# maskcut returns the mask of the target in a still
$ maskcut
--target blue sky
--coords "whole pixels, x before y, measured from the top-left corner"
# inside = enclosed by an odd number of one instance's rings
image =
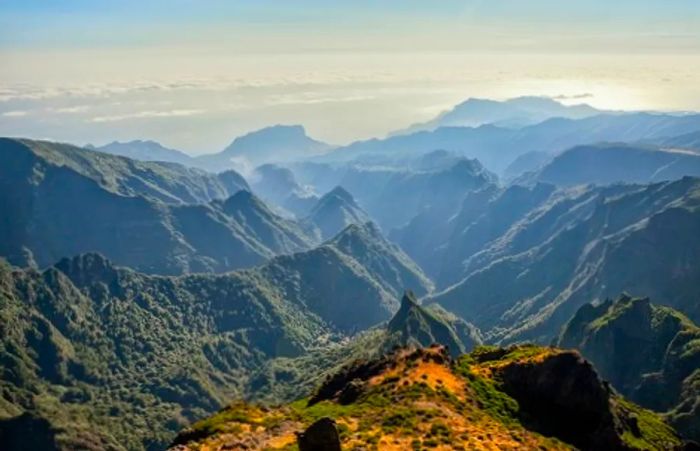
[[[427,39],[421,49],[456,50],[471,46],[450,40],[446,33],[456,33],[459,38],[497,27],[501,39],[493,46],[505,50],[521,50],[517,42],[524,37],[529,37],[533,45],[526,50],[553,51],[558,49],[549,38],[552,33],[577,35],[579,47],[588,51],[608,51],[594,39],[601,35],[613,35],[632,40],[635,46],[614,45],[614,49],[621,51],[657,51],[663,44],[653,40],[678,39],[670,45],[686,44],[682,51],[697,51],[700,46],[700,2],[693,0],[590,0],[586,1],[522,0],[423,1],[415,0],[354,1],[288,0],[229,1],[219,0],[96,1],[76,0],[11,0],[2,2],[0,45],[6,49],[28,48],[42,49],[98,47],[182,45],[191,42],[223,41],[231,46],[261,35],[296,35],[291,44],[308,48],[324,48],[318,37],[327,33],[335,36],[333,42],[345,49],[353,49],[352,41],[371,31],[379,46],[404,50],[401,39],[412,32],[437,33],[441,39]],[[277,42],[279,51],[293,50],[281,39]],[[356,50],[369,50],[360,38]],[[275,51],[263,46],[260,50]],[[254,44],[249,50],[258,50]]]
[[[353,1],[307,0],[155,0],[0,0],[0,135],[18,135],[83,143],[146,138],[194,153],[217,151],[239,134],[274,123],[304,124],[311,135],[337,144],[380,135],[429,118],[469,97],[506,98],[521,95],[574,96],[601,108],[629,109],[700,110],[700,1],[696,0],[438,0],[357,0]]]

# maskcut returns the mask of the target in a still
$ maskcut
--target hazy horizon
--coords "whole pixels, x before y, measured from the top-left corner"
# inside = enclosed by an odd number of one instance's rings
[[[292,5],[280,1],[236,2],[179,0],[175,2],[155,1],[142,5],[132,1],[91,3],[84,1],[46,4],[38,1],[6,2],[2,7],[0,43],[0,134],[98,145],[117,140],[149,139],[194,154],[216,152],[244,133],[274,124],[302,124],[311,137],[334,144],[381,136],[414,123],[427,120],[470,97],[502,99],[529,95],[563,98],[566,103],[586,103],[599,108],[622,110],[700,110],[700,4],[691,1],[593,2],[565,6],[553,1],[518,2],[448,1],[436,5],[413,1],[358,2],[331,5],[309,0]]]

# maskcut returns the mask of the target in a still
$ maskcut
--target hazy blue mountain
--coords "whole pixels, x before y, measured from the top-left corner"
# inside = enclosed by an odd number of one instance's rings
[[[477,190],[496,182],[496,177],[484,168],[478,161],[460,158],[443,165],[438,165],[432,170],[417,170],[405,169],[349,167],[343,175],[340,184],[353,194],[358,202],[383,229],[389,231],[395,228],[404,227],[412,221],[430,220],[431,217],[448,217],[457,211],[462,200],[470,191]]]
[[[332,146],[313,139],[307,136],[303,127],[299,125],[287,126],[277,125],[258,130],[236,138],[229,146],[219,153],[200,156],[193,159],[196,165],[215,172],[231,169],[244,168],[253,168],[268,163],[277,163],[297,160],[314,156],[320,155],[330,150]]]
[[[298,183],[293,172],[287,168],[271,164],[267,164],[256,168],[251,177],[251,185],[255,193],[260,196],[267,202],[271,203],[299,218],[306,216],[317,202],[319,198],[311,187],[302,185]]]
[[[596,366],[601,375],[626,397],[643,406],[659,412],[664,412],[672,425],[688,439],[700,440],[700,335],[700,329],[681,313],[668,307],[652,304],[648,298],[634,298],[624,295],[613,302],[608,300],[598,305],[587,304],[581,307],[563,329],[557,341],[557,346],[577,349]]]
[[[338,186],[322,196],[313,207],[306,219],[310,223],[317,227],[320,231],[321,238],[325,240],[332,237],[350,224],[364,224],[370,220],[369,216],[358,206],[352,195],[341,186]]]
[[[387,160],[401,161],[439,149],[456,152],[465,157],[478,159],[487,169],[501,174],[519,155],[534,151],[556,153],[578,145],[602,142],[634,142],[680,135],[700,130],[700,115],[672,115],[645,113],[631,113],[617,115],[603,114],[580,119],[552,118],[538,124],[516,129],[487,125],[476,127],[441,127],[432,131],[420,131],[406,135],[357,142],[339,148],[316,160],[320,162],[373,162]]]
[[[553,158],[554,155],[546,152],[532,151],[523,154],[517,157],[504,169],[503,178],[507,181],[511,181],[528,172],[532,172],[538,169]]]
[[[159,143],[154,141],[135,140],[127,142],[114,142],[101,146],[85,146],[90,149],[101,152],[125,157],[136,160],[145,161],[157,161],[177,163],[185,165],[192,165],[192,157],[181,151],[164,147]]]
[[[521,127],[538,123],[550,118],[557,117],[576,119],[592,116],[603,112],[585,104],[568,106],[548,97],[520,97],[502,101],[498,101],[487,99],[471,98],[442,113],[436,118],[424,123],[415,124],[402,131],[393,134],[404,134],[419,131],[430,131],[442,127],[476,127],[486,124],[493,124],[508,127]]]
[[[590,183],[603,185],[617,182],[640,183],[647,183],[678,179],[684,176],[700,176],[700,154],[682,150],[665,150],[655,147],[644,147],[622,144],[600,144],[574,147],[552,158],[547,164],[535,171],[518,178],[515,183],[545,182],[561,186],[567,186]]]
[[[612,296],[623,291],[661,299],[696,320],[700,319],[697,301],[700,292],[695,281],[699,276],[700,258],[700,180],[688,177],[681,180],[644,186],[622,186],[599,191],[590,200],[584,199],[576,206],[567,201],[550,203],[524,220],[514,224],[504,236],[483,252],[496,254],[485,258],[459,283],[434,296],[434,300],[481,329],[487,340],[501,341],[528,340],[549,341],[564,323],[583,303]]]
[[[700,131],[690,133],[658,140],[655,142],[665,148],[676,149],[685,149],[700,152]]]

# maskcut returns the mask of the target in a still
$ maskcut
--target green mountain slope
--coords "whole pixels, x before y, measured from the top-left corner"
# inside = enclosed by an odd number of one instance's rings
[[[478,333],[474,328],[464,322],[453,317],[449,317],[445,311],[430,306],[426,307],[419,305],[413,293],[408,290],[402,298],[400,308],[388,324],[387,329],[387,345],[412,346],[427,347],[433,344],[439,344],[447,347],[451,355],[457,356],[471,350],[477,345],[481,343]],[[469,334],[464,334],[464,331],[469,331]]]
[[[694,319],[700,319],[697,302],[700,253],[699,235],[700,225],[700,181],[692,177],[680,180],[641,187],[625,186],[600,192],[573,212],[567,208],[542,223],[543,210],[525,223],[515,224],[508,234],[510,238],[500,244],[512,247],[501,256],[496,254],[481,267],[473,270],[461,282],[434,296],[434,300],[483,330],[487,340],[504,341],[531,339],[547,342],[557,335],[559,329],[583,303],[612,296],[624,291],[639,295],[648,295],[661,299]],[[532,237],[516,245],[517,241],[530,233]]]
[[[61,449],[72,449],[85,439],[94,448],[159,448],[187,422],[219,407],[224,400],[243,394],[253,371],[270,359],[303,356],[326,347],[359,329],[366,329],[390,318],[398,303],[360,263],[329,245],[294,255],[276,257],[261,267],[219,275],[193,275],[178,277],[151,276],[115,267],[100,255],[88,254],[62,261],[45,271],[15,269],[4,264],[0,268],[0,342],[2,361],[0,415],[4,424],[24,424],[23,413],[48,426],[47,436]]]
[[[398,298],[406,288],[412,290],[420,296],[424,295],[432,291],[433,285],[431,281],[422,271],[399,247],[385,239],[380,230],[371,221],[363,224],[351,224],[326,243],[355,259],[380,281],[385,289]]]
[[[176,274],[191,272],[218,272],[256,265],[275,255],[309,249],[316,241],[315,232],[276,215],[261,201],[240,188],[248,185],[237,185],[237,174],[230,172],[215,176],[173,164],[139,162],[70,146],[51,143],[9,140],[0,140],[0,151],[6,158],[7,164],[0,168],[0,204],[7,213],[0,220],[0,254],[13,264],[46,267],[64,256],[99,251],[115,262],[147,273]],[[228,189],[236,191],[229,197]]]
[[[643,406],[665,413],[671,424],[689,439],[700,440],[700,343],[700,329],[681,313],[668,307],[651,304],[648,298],[634,298],[623,295],[614,302],[608,301],[596,306],[589,304],[582,306],[564,328],[557,341],[558,346],[579,349],[584,356],[592,361],[605,379],[609,380],[613,386],[627,397]]]
[[[59,172],[69,170],[94,181],[103,189],[124,196],[133,196],[140,195],[173,204],[194,203],[205,203],[215,199],[225,198],[242,189],[250,189],[243,177],[232,171],[219,175],[215,175],[173,163],[140,161],[85,149],[67,144],[23,139],[0,138],[0,156],[5,163],[0,170],[0,178],[8,183],[20,185],[49,183]]]

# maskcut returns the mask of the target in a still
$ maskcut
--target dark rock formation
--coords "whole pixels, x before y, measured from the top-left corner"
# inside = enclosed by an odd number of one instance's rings
[[[325,417],[318,420],[303,432],[297,434],[297,440],[300,451],[340,451],[341,449],[339,434],[334,420]]]

